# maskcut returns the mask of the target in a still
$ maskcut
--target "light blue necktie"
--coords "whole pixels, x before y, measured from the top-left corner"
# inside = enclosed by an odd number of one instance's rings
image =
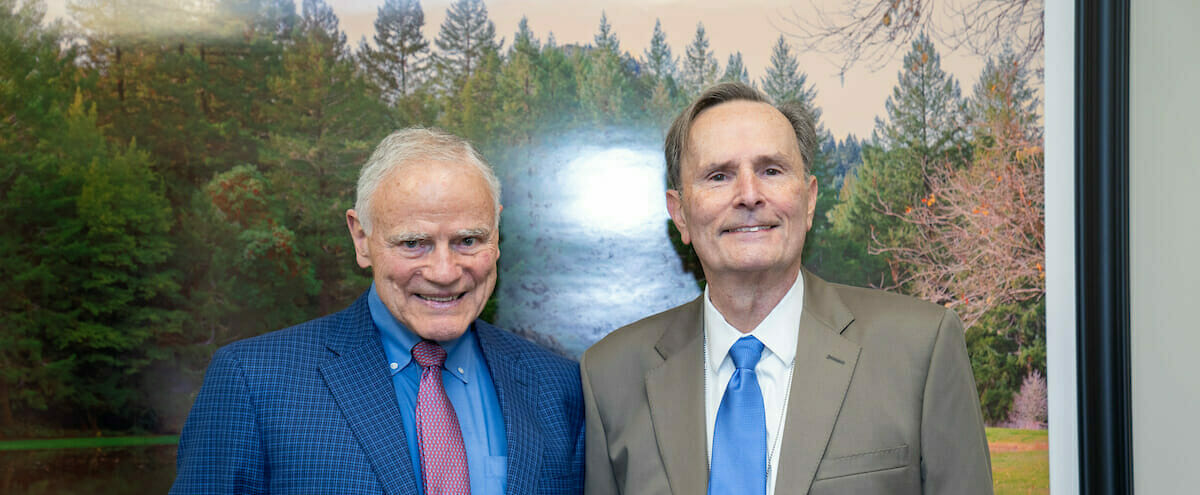
[[[767,482],[767,435],[765,423],[765,411],[762,395],[754,369],[761,357],[764,345],[754,337],[746,336],[738,340],[731,348],[729,352],[736,368],[727,386],[716,416],[708,490],[709,495],[751,494],[756,495],[765,495]]]

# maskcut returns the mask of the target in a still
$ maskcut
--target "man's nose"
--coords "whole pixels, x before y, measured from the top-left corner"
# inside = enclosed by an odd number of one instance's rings
[[[448,246],[436,246],[433,252],[429,265],[425,271],[425,278],[431,282],[444,285],[450,285],[457,281],[462,275],[462,267],[458,259],[458,253],[456,253]]]
[[[738,206],[754,209],[763,204],[762,184],[757,174],[751,173],[739,174],[736,180],[737,202]]]

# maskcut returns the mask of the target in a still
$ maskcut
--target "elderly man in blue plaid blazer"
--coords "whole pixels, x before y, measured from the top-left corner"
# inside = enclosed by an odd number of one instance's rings
[[[498,255],[499,184],[491,169],[465,140],[436,130],[406,129],[386,137],[361,171],[355,207],[346,214],[359,266],[372,268],[374,284],[345,311],[226,346],[214,356],[180,439],[177,477],[171,493],[488,494],[570,494],[583,492],[584,416],[578,365],[477,319],[494,288]]]

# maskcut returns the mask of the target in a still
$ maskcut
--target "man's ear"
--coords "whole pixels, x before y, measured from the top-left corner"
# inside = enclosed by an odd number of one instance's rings
[[[670,189],[666,191],[666,201],[669,214],[676,227],[680,233],[683,244],[690,244],[690,236],[686,224],[686,216],[683,211],[681,193],[676,190]]]
[[[500,214],[502,213],[504,207],[500,204],[496,212],[497,217],[495,222],[496,230],[494,234],[495,238],[496,259],[498,260],[500,255],[499,245],[500,241],[499,232]]]
[[[811,174],[807,174],[808,183],[806,185],[808,194],[807,217],[807,230],[812,228],[816,207],[818,200],[818,184],[815,175]]]
[[[358,216],[358,213],[353,209],[346,210],[346,218],[347,224],[354,246],[358,265],[363,268],[369,268],[371,264],[369,249],[368,236]]]

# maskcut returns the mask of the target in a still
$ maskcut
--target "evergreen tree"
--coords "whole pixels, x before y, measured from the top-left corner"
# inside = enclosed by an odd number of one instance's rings
[[[461,91],[454,95],[442,117],[443,125],[450,131],[460,135],[484,148],[490,145],[493,137],[499,134],[500,119],[498,117],[503,108],[503,102],[499,89],[499,78],[501,67],[501,61],[498,53],[494,49],[484,52],[477,68],[467,80]]]
[[[781,34],[773,48],[770,63],[761,81],[763,91],[774,101],[778,102],[797,101],[810,111],[816,119],[820,117],[822,111],[815,105],[816,91],[812,85],[807,83],[807,74],[799,69],[799,63],[790,46]]]
[[[595,123],[615,123],[629,116],[631,106],[628,100],[635,96],[633,77],[623,62],[619,49],[619,41],[608,24],[606,16],[602,14],[600,25],[594,38],[596,44],[588,53],[583,65],[579,81],[579,89],[580,103]]]
[[[957,82],[940,68],[940,58],[928,37],[923,35],[912,43],[892,94],[885,103],[888,114],[887,122],[877,118],[873,146],[863,146],[863,164],[857,169],[857,181],[845,181],[849,190],[842,204],[836,206],[834,215],[835,229],[841,235],[865,246],[856,267],[862,270],[851,274],[857,284],[864,282],[886,287],[896,287],[904,281],[910,267],[890,255],[879,254],[881,247],[908,246],[916,233],[913,227],[900,221],[898,216],[916,205],[927,192],[927,174],[936,164],[963,164],[970,153],[962,123],[963,107]]]
[[[968,116],[977,141],[982,141],[977,145],[992,146],[998,142],[1033,141],[1041,138],[1041,128],[1037,125],[1039,101],[1029,83],[1029,72],[1013,52],[1007,50],[996,57],[989,58],[974,88],[972,97],[968,102]]]
[[[546,75],[542,65],[539,43],[528,25],[527,18],[523,17],[518,24],[518,29],[514,36],[507,58],[501,69],[498,82],[503,111],[498,115],[502,122],[499,130],[510,138],[510,142],[527,142],[541,121],[546,104],[544,88]]]
[[[540,99],[546,107],[542,117],[542,127],[548,129],[560,129],[570,124],[578,110],[578,85],[576,81],[576,67],[571,61],[563,48],[557,45],[552,31],[548,36],[539,58],[539,71],[543,76],[542,95]]]
[[[46,80],[48,101],[35,103],[50,111],[37,127],[37,148],[23,150],[25,162],[14,176],[6,176],[6,193],[0,203],[0,214],[6,234],[0,242],[0,325],[6,330],[0,334],[0,393],[8,427],[12,408],[38,412],[60,424],[93,428],[156,427],[146,396],[136,387],[149,363],[166,357],[158,343],[179,331],[182,316],[168,307],[167,296],[178,291],[176,274],[165,266],[174,248],[168,236],[173,217],[148,154],[135,146],[110,145],[97,122],[96,112],[85,105],[80,94],[69,104],[54,97],[59,83]],[[17,151],[5,145],[4,155]],[[31,73],[36,78],[54,75]]]
[[[611,26],[608,22],[606,14],[602,9],[602,13],[597,33],[594,37],[594,47],[598,49],[610,50],[620,54],[619,41],[616,36],[612,31]]]
[[[422,73],[426,67],[429,45],[422,32],[424,16],[419,0],[388,0],[378,8],[375,23],[374,48],[364,43],[360,48],[359,55],[370,77],[381,87],[386,98],[393,102],[409,93],[420,82]]]
[[[645,111],[648,123],[651,127],[665,131],[675,117],[687,103],[681,100],[672,78],[657,79],[645,104]]]
[[[656,23],[649,47],[643,52],[642,65],[648,74],[657,79],[674,78],[677,72],[678,58],[673,56],[672,51],[666,40],[666,35],[662,29],[660,20],[656,18]]]
[[[499,51],[499,46],[496,41],[494,24],[489,20],[487,9],[481,0],[456,0],[447,11],[447,16],[440,28],[438,36],[435,42],[438,49],[436,61],[443,90],[455,94],[481,64],[485,55],[490,51]]]
[[[887,150],[904,150],[916,165],[926,166],[936,159],[962,159],[964,148],[963,104],[958,82],[940,68],[940,57],[928,36],[923,34],[913,41],[910,50],[904,57],[902,69],[898,75],[898,82],[885,104],[888,117],[887,121],[876,118],[876,141]]]
[[[729,57],[724,74],[721,79],[722,82],[729,81],[741,82],[750,85],[750,81],[747,69],[744,64],[742,54],[738,51]]]
[[[354,264],[345,235],[343,213],[352,203],[357,173],[376,143],[395,125],[394,116],[378,103],[379,97],[356,71],[353,60],[342,56],[344,46],[336,18],[326,14],[328,8],[312,0],[305,0],[314,7],[306,9],[292,44],[284,51],[282,71],[268,81],[273,104],[266,112],[270,133],[259,158],[263,173],[284,203],[283,225],[295,233],[298,248],[313,266],[319,286],[312,314],[327,314],[349,303],[366,286],[366,280]]]
[[[698,23],[695,36],[690,44],[686,47],[682,75],[682,86],[689,99],[693,97],[718,80],[719,72],[719,65],[714,54],[709,47],[709,41],[702,23]]]
[[[840,191],[845,177],[854,173],[862,162],[862,147],[857,137],[852,133],[842,140],[838,141],[834,144],[834,150],[835,160],[837,164],[837,175],[838,181],[834,188]]]
[[[349,55],[345,34],[340,28],[339,20],[330,5],[323,0],[303,0],[301,9],[303,26],[303,30],[311,36],[320,36],[329,41],[329,49],[340,59]]]

